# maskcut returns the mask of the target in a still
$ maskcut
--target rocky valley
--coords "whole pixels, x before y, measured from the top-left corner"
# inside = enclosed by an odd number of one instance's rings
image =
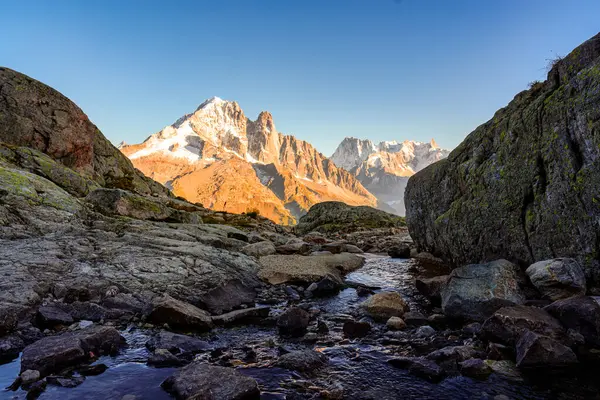
[[[262,113],[255,122],[246,118],[237,104],[214,98],[139,145],[113,146],[80,108],[55,89],[9,68],[0,68],[0,376],[0,397],[14,399],[161,399],[230,400],[279,399],[599,399],[600,309],[598,277],[600,232],[598,194],[600,171],[600,33],[551,66],[547,81],[535,84],[467,137],[450,155],[432,143],[381,143],[346,139],[330,160],[307,143],[277,132],[270,114]],[[406,218],[375,208],[384,198],[392,207],[402,184],[393,177],[408,178],[405,196]]]

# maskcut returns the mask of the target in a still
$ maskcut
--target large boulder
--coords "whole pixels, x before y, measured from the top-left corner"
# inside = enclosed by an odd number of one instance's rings
[[[481,334],[491,341],[499,342],[513,347],[526,332],[531,331],[535,333],[553,338],[560,341],[566,340],[566,332],[560,322],[546,311],[540,308],[519,305],[521,306],[504,307],[498,310],[489,318],[485,322],[482,327]]]
[[[234,369],[216,366],[196,362],[187,366],[176,372],[162,383],[162,387],[178,399],[185,400],[199,399],[214,400],[258,400],[260,397],[260,392],[256,381],[253,379],[242,374]]]
[[[580,333],[584,337],[587,344],[593,346],[600,347],[600,306],[594,298],[586,296],[578,296],[557,301],[545,307],[545,310],[556,318],[568,329],[572,329]]]
[[[528,369],[553,369],[567,367],[577,364],[578,360],[575,354],[570,348],[555,340],[546,336],[540,335],[528,330],[521,338],[517,344],[516,349],[516,355],[517,367]]]
[[[392,317],[402,317],[405,312],[409,310],[409,306],[399,293],[395,292],[383,292],[372,295],[369,299],[362,303],[362,306],[371,317],[380,321],[386,321]]]
[[[258,276],[272,284],[291,283],[303,283],[308,284],[319,281],[330,275],[340,279],[342,275],[360,268],[364,263],[364,258],[355,254],[344,253],[340,254],[325,254],[309,256],[295,255],[273,255],[261,257],[259,261],[261,265]]]
[[[584,295],[586,291],[586,281],[584,273],[578,262],[576,260],[568,258],[561,258],[542,261],[533,264],[527,268],[526,273],[529,277],[532,283],[540,292],[544,297],[554,301],[578,295]]]
[[[505,260],[498,260],[484,264],[473,264],[453,270],[448,279],[447,283],[441,292],[443,313],[451,317],[477,321],[483,321],[499,309],[506,306],[521,304],[526,300],[522,288],[525,279],[518,266]]]
[[[456,266],[504,258],[523,266],[558,256],[576,258],[584,268],[587,277],[595,283],[600,282],[600,226],[597,222],[600,217],[598,190],[600,186],[600,118],[598,112],[600,105],[600,33],[551,66],[547,80],[520,93],[505,107],[496,112],[493,118],[476,129],[444,160],[439,161],[415,174],[409,180],[405,194],[407,222],[411,235],[420,251],[427,251]]]
[[[269,241],[260,241],[262,242],[252,243],[245,246],[240,250],[246,255],[253,256],[259,258],[263,256],[271,255],[276,253],[276,249],[274,244]]]

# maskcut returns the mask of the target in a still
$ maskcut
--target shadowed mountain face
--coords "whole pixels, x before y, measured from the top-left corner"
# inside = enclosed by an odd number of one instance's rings
[[[355,177],[326,158],[307,142],[277,132],[272,115],[263,111],[255,121],[248,120],[236,102],[229,102],[215,97],[201,104],[195,112],[184,116],[174,123],[137,145],[121,145],[120,150],[146,175],[166,185],[176,194],[214,209],[239,213],[249,211],[257,211],[262,215],[284,224],[292,224],[313,205],[322,201],[337,200],[353,205],[377,206],[377,200]]]
[[[432,163],[444,158],[449,154],[448,150],[440,149],[433,139],[428,143],[424,143],[412,141],[396,142],[381,142],[376,145],[369,140],[363,140],[355,138],[347,137],[340,144],[330,159],[338,166],[352,173],[364,187],[372,193],[378,200],[380,208],[391,211],[399,215],[405,215],[404,193],[409,177]]]

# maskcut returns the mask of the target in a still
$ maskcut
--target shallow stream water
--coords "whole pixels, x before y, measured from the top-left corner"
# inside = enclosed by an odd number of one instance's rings
[[[249,326],[225,329],[219,328],[202,337],[215,348],[230,352],[241,372],[256,379],[262,391],[262,399],[302,399],[317,398],[323,390],[343,392],[345,399],[492,399],[499,394],[511,399],[584,398],[597,398],[598,389],[570,381],[551,385],[546,381],[546,387],[524,382],[509,381],[494,374],[486,381],[477,381],[463,377],[448,378],[437,384],[430,383],[391,366],[386,362],[397,349],[374,341],[342,341],[340,318],[352,313],[364,299],[359,297],[355,289],[350,287],[333,297],[315,300],[314,304],[321,309],[320,318],[329,322],[331,340],[310,344],[297,340],[285,340],[279,337],[274,328]],[[96,362],[105,364],[110,368],[101,375],[89,377],[77,388],[64,388],[49,385],[39,400],[88,400],[120,399],[125,395],[134,395],[138,399],[172,399],[160,386],[161,382],[175,370],[171,368],[152,368],[145,364],[149,354],[144,345],[152,332],[131,326],[122,332],[129,346],[116,357],[102,357]],[[346,277],[347,284],[368,286],[377,290],[393,290],[401,292],[413,310],[423,310],[424,305],[414,287],[415,261],[369,255],[364,267]],[[276,359],[281,346],[287,349],[315,348],[328,355],[330,361],[327,368],[310,376],[303,376],[298,373],[268,366],[270,360]],[[18,375],[20,363],[18,359],[0,366],[0,388],[8,387]],[[0,399],[26,399],[26,392],[20,390],[15,392],[0,391]],[[246,363],[240,360],[249,347],[257,353],[256,362]],[[200,358],[208,358],[208,354],[200,354]],[[381,332],[385,331],[382,326],[376,326]]]

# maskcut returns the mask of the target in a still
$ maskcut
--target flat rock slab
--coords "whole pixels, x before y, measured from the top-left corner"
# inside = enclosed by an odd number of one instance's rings
[[[309,372],[325,366],[328,361],[328,357],[322,353],[312,350],[298,350],[300,351],[295,351],[282,355],[275,364],[275,366],[291,370],[303,372]]]
[[[360,268],[364,263],[364,258],[355,254],[345,253],[339,254],[324,254],[311,256],[291,255],[273,255],[261,257],[259,261],[261,266],[258,274],[260,278],[272,284],[293,283],[303,283],[308,284],[319,281],[328,275],[333,275],[339,278],[344,274],[348,273]]]
[[[200,400],[258,400],[260,397],[260,391],[257,383],[254,379],[250,378],[231,368],[219,367],[201,363],[193,363],[178,371],[162,383],[162,387],[178,399],[185,400],[189,399]]]
[[[268,317],[270,312],[270,307],[254,307],[250,308],[232,311],[228,313],[217,316],[212,317],[213,322],[217,325],[231,326],[237,324],[246,323],[261,322],[263,319]]]

